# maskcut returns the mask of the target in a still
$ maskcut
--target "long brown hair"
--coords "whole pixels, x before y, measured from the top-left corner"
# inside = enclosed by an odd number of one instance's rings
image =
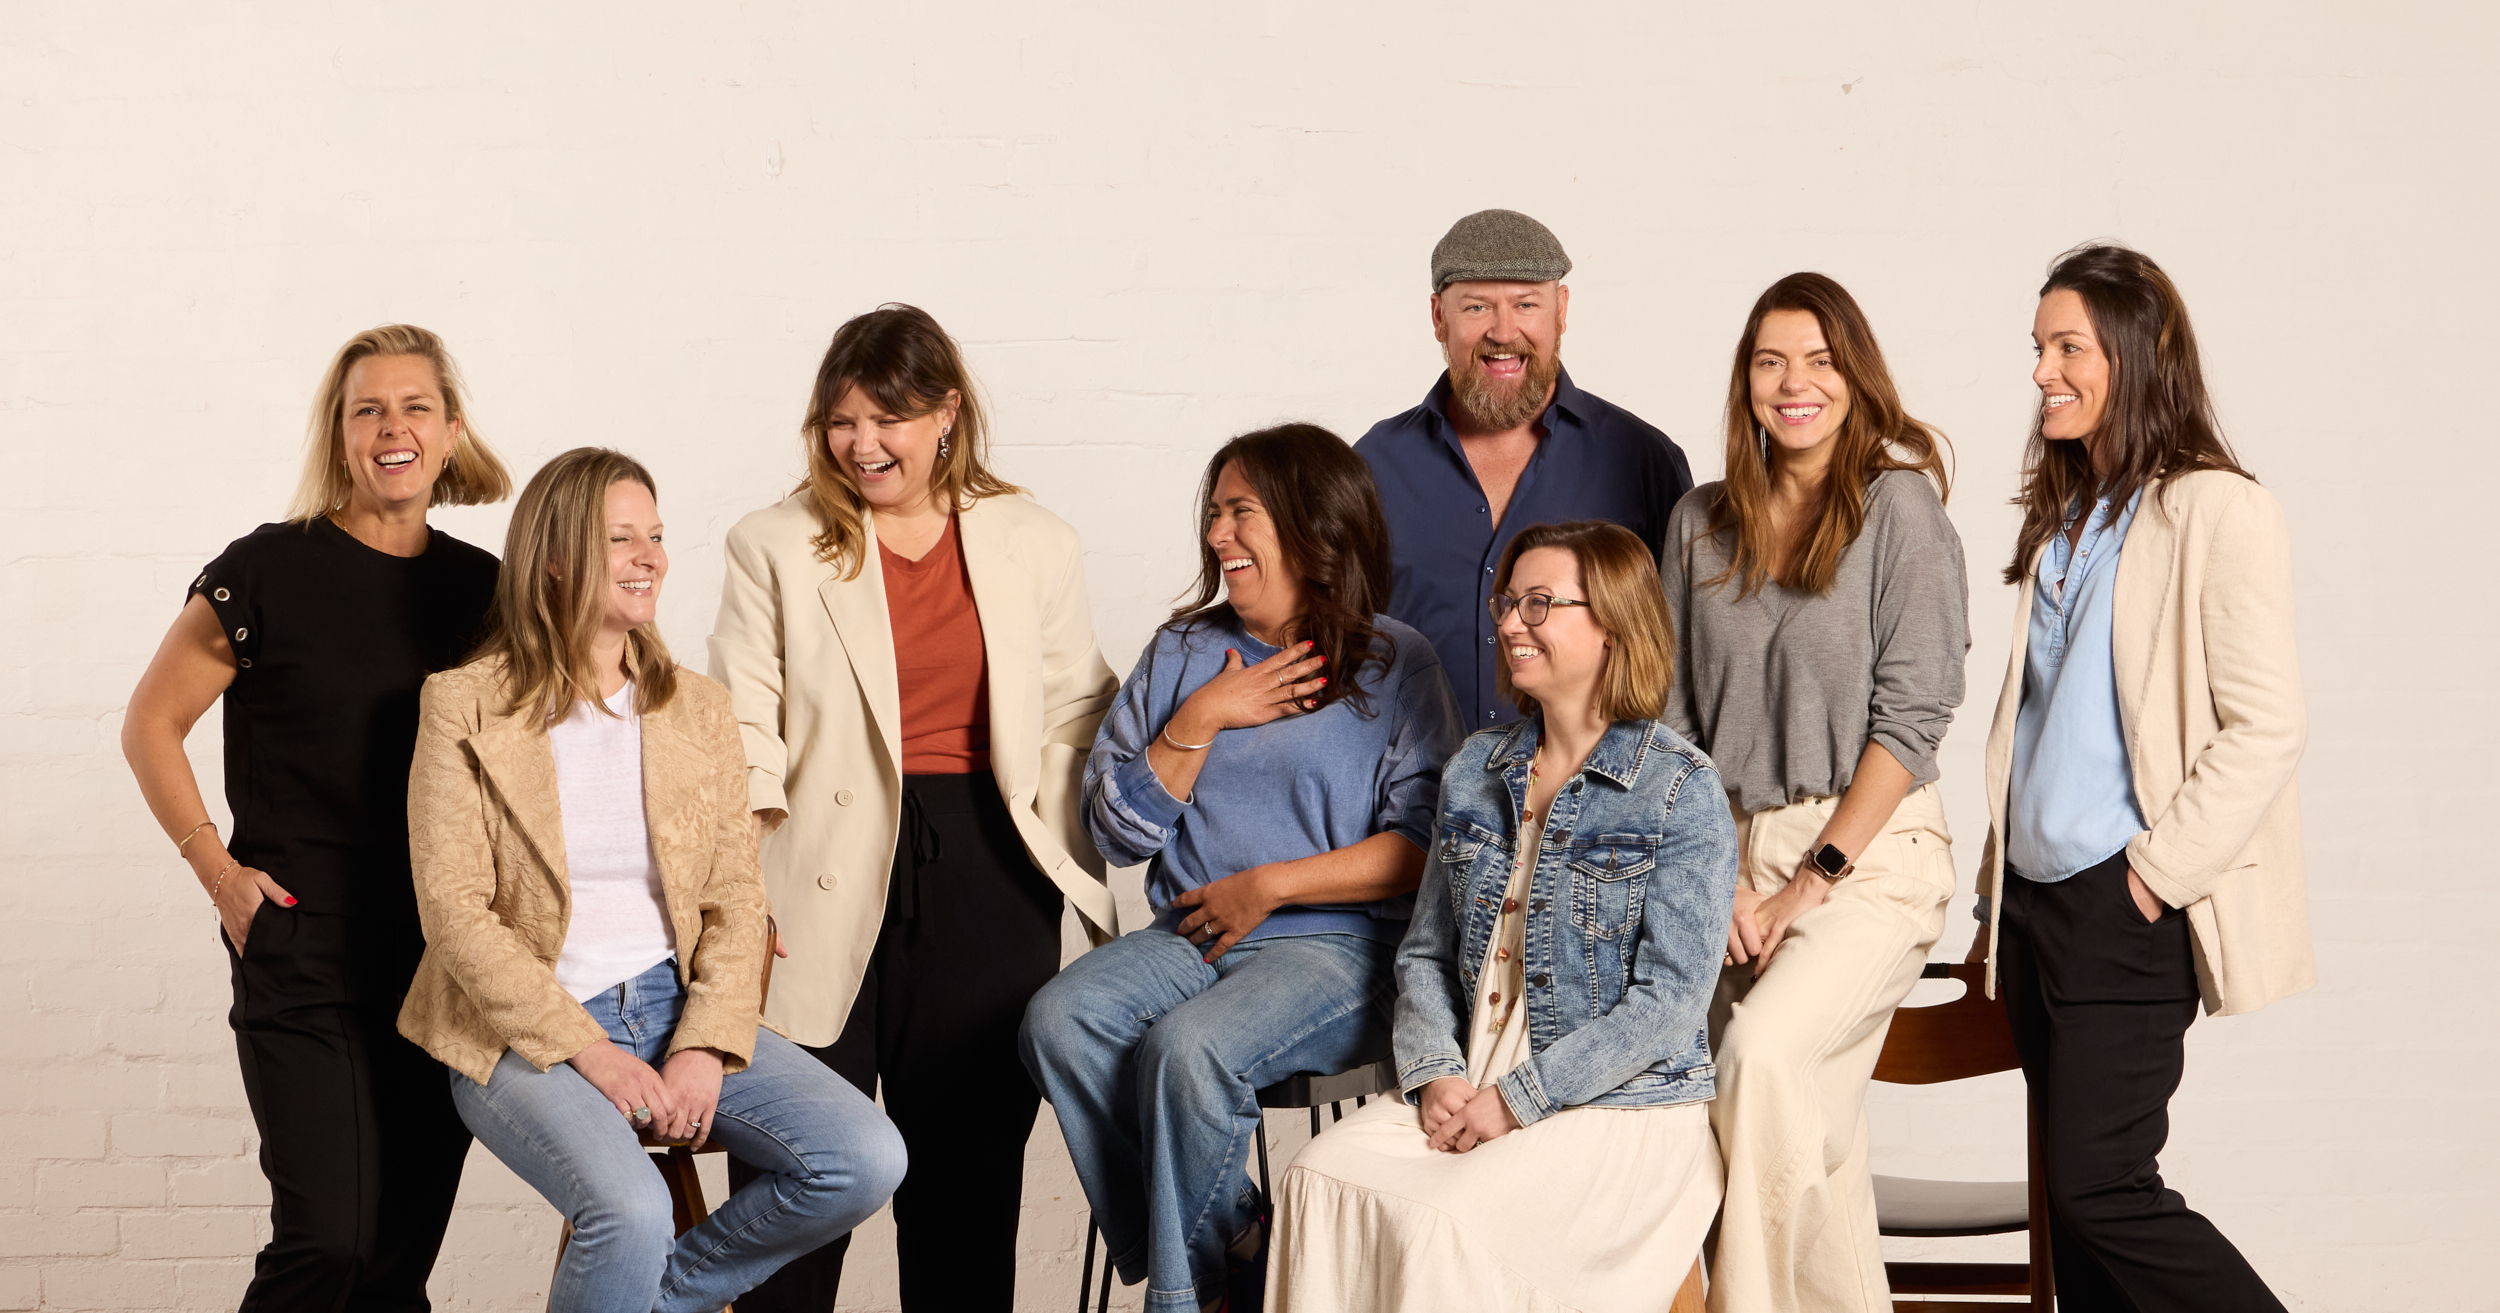
[[[467,406],[461,376],[443,340],[430,330],[403,323],[367,329],[350,338],[335,354],[320,383],[310,411],[303,468],[287,517],[294,523],[307,523],[346,505],[352,484],[344,468],[344,404],[348,375],[356,362],[372,356],[413,356],[426,360],[435,372],[446,422],[458,425],[454,444],[430,493],[429,506],[489,504],[511,495],[510,473],[478,433]]]
[[[844,579],[856,577],[863,561],[865,501],[851,473],[829,452],[828,432],[834,406],[855,387],[890,413],[913,420],[931,414],[954,399],[957,409],[945,456],[935,461],[931,488],[959,511],[980,498],[1021,492],[989,470],[985,414],[958,346],[927,312],[905,303],[887,303],[839,326],[819,366],[802,428],[809,473],[799,488],[811,493],[822,529],[812,541],[819,558],[838,567]]]
[[[489,631],[477,655],[505,659],[510,714],[534,713],[541,725],[557,723],[582,701],[606,711],[590,654],[600,625],[606,592],[606,495],[614,483],[634,481],[657,496],[655,481],[641,462],[614,450],[581,446],[554,457],[529,480],[511,514]],[[635,683],[637,712],[652,713],[666,706],[676,690],[676,668],[654,623],[640,626],[627,634],[626,670]]]
[[[1754,302],[1735,349],[1725,415],[1725,480],[1707,515],[1707,532],[1732,540],[1728,567],[1704,583],[1715,586],[1736,578],[1741,598],[1771,582],[1819,595],[1830,588],[1842,556],[1864,528],[1867,492],[1876,475],[1888,470],[1913,470],[1931,478],[1941,499],[1950,497],[1944,435],[1906,412],[1868,319],[1854,298],[1836,281],[1820,273],[1799,272],[1776,281]],[[1772,469],[1768,443],[1752,414],[1751,367],[1761,323],[1771,312],[1804,311],[1815,316],[1849,395],[1819,502],[1797,548],[1781,556],[1771,513]]]
[[[2109,365],[2108,397],[2088,449],[2083,441],[2049,441],[2042,436],[2036,412],[2027,444],[2023,485],[2013,502],[2024,511],[2014,553],[2004,573],[2006,583],[2020,584],[2040,548],[2063,527],[2076,508],[2104,498],[2121,502],[2152,481],[2199,470],[2222,470],[2254,479],[2239,463],[2223,435],[2202,375],[2200,354],[2184,302],[2172,280],[2149,256],[2115,243],[2088,243],[2066,251],[2054,262],[2039,296],[2070,289],[2080,296]]]
[[[1272,522],[1286,563],[1301,579],[1302,614],[1290,625],[1287,642],[1310,641],[1328,660],[1329,681],[1316,696],[1322,707],[1343,696],[1364,715],[1371,710],[1362,675],[1372,664],[1386,664],[1386,644],[1373,619],[1386,601],[1389,572],[1385,519],[1368,466],[1338,435],[1311,423],[1288,423],[1235,437],[1218,450],[1207,464],[1199,492],[1201,571],[1190,597],[1176,608],[1170,621],[1184,625],[1207,619],[1237,620],[1223,596],[1221,561],[1206,540],[1204,515],[1213,504],[1215,483],[1228,464],[1253,488]]]
[[[1533,525],[1515,536],[1502,554],[1493,592],[1508,593],[1515,565],[1529,550],[1554,546],[1571,552],[1577,559],[1591,617],[1612,641],[1596,693],[1596,714],[1605,721],[1648,720],[1661,716],[1673,678],[1675,639],[1653,551],[1628,529],[1602,520]],[[1512,687],[1507,661],[1496,664],[1499,691],[1524,715],[1535,713],[1537,699]]]

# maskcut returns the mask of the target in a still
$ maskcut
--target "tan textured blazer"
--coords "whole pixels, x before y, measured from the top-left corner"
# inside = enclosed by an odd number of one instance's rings
[[[545,730],[532,716],[507,715],[502,660],[493,657],[430,677],[423,688],[420,730],[410,776],[410,848],[419,912],[427,944],[397,1024],[401,1033],[455,1070],[484,1085],[507,1047],[543,1071],[604,1037],[604,1031],[558,982],[553,970],[567,933],[570,899],[554,758]],[[725,689],[682,668],[675,698],[641,720],[645,810],[686,998],[668,1052],[700,1047],[722,1052],[727,1071],[740,1070],[752,1055],[759,1015],[765,947],[765,910],[745,792],[745,763]]]
[[[2203,1003],[2214,1016],[2249,1012],[2314,984],[2295,778],[2307,731],[2296,658],[2289,537],[2279,504],[2262,486],[2232,473],[2204,470],[2147,486],[2122,551],[2113,601],[2113,666],[2136,799],[2150,828],[2127,845],[2128,863],[2160,900],[2188,912]],[[2027,578],[2019,590],[2009,665],[1985,752],[1992,829],[1982,857],[1979,892],[1991,898],[1989,989],[1994,994],[2004,828],[2034,586]]]
[[[786,811],[788,819],[764,844],[765,881],[788,957],[777,965],[766,1015],[775,1029],[807,1045],[830,1045],[846,1021],[881,925],[901,808],[901,720],[894,643],[871,513],[862,570],[846,580],[811,545],[820,525],[805,491],[742,518],[726,538],[727,574],[710,648],[713,674],[728,687],[744,735],[751,806]],[[1080,777],[1098,723],[1118,685],[1095,644],[1075,530],[1024,496],[1004,495],[983,498],[958,514],[960,545],[981,623],[988,670],[990,758],[1002,798],[1033,862],[1068,897],[1097,943],[1116,932],[1114,903],[1082,821]]]

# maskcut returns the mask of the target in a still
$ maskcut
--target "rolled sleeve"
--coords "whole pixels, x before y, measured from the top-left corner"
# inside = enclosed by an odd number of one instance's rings
[[[1084,769],[1083,790],[1085,828],[1096,849],[1110,863],[1123,866],[1143,865],[1164,848],[1187,806],[1172,796],[1155,774],[1146,753],[1169,711],[1151,705],[1157,694],[1156,665],[1162,634],[1144,652],[1100,723]]]
[[[1460,742],[1457,707],[1440,663],[1428,646],[1417,642],[1406,655],[1413,664],[1398,686],[1394,715],[1398,717],[1383,764],[1381,803],[1375,830],[1396,834],[1422,849],[1428,849],[1439,806],[1441,773]]]
[[[1895,497],[1901,511],[1898,525],[1889,525],[1875,605],[1875,660],[1868,716],[1868,739],[1883,746],[1922,786],[1937,780],[1936,752],[1965,693],[1964,666],[1970,643],[1967,620],[1967,577],[1960,542],[1922,479],[1923,498]]]

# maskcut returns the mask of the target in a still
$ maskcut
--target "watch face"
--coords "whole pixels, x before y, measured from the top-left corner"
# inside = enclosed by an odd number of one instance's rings
[[[1813,854],[1813,859],[1817,866],[1828,875],[1837,875],[1849,865],[1845,855],[1833,845],[1825,844]]]

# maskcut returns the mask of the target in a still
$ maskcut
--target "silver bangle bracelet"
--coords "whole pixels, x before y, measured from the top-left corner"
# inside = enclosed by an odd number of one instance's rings
[[[1172,737],[1167,724],[1159,736],[1165,743],[1179,750],[1195,752],[1204,750],[1212,746],[1215,739],[1210,739],[1207,743],[1195,744],[1183,743]]]

